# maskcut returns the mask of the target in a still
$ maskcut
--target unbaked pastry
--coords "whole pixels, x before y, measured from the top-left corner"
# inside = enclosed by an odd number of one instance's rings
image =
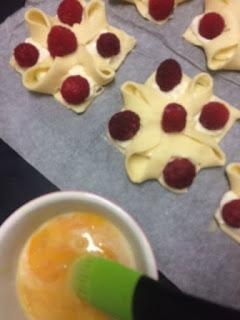
[[[190,0],[172,0],[173,4],[173,8],[172,9],[169,13],[169,15],[165,16],[161,19],[157,19],[152,16],[149,11],[149,4],[150,0],[122,0],[128,2],[135,5],[138,11],[144,18],[160,25],[164,24],[169,19],[172,17],[174,11],[177,6],[177,5]]]
[[[240,118],[240,111],[234,108],[226,102],[213,95],[213,79],[206,73],[201,73],[197,75],[192,79],[183,73],[180,83],[171,90],[167,92],[161,90],[156,81],[156,72],[143,84],[128,82],[124,83],[121,89],[124,101],[124,106],[120,113],[113,116],[109,123],[109,136],[112,142],[125,156],[125,166],[130,180],[135,183],[140,183],[146,180],[152,179],[156,179],[169,190],[179,193],[185,192],[188,188],[180,186],[176,188],[168,185],[163,177],[163,172],[167,164],[173,160],[179,158],[189,159],[195,167],[196,173],[203,168],[218,166],[223,166],[225,163],[225,156],[218,144],[229,130],[236,120]],[[218,130],[210,130],[203,127],[199,120],[200,113],[202,114],[203,106],[210,102],[219,102],[224,105],[226,110],[228,110],[228,119],[223,127]],[[173,103],[177,103],[184,107],[187,114],[185,127],[179,132],[165,132],[161,123],[166,106]],[[120,139],[113,136],[115,128],[111,128],[114,117],[126,110],[130,111],[139,116],[140,122],[139,128],[135,129],[138,123],[133,123],[130,130],[136,130],[132,135],[130,139],[124,137]],[[125,128],[116,128],[126,135]],[[125,127],[123,121],[120,125]]]
[[[13,55],[11,58],[10,63],[14,69],[22,75],[22,80],[23,84],[28,90],[53,95],[60,103],[78,113],[85,111],[95,97],[103,91],[103,87],[113,80],[116,72],[128,54],[134,47],[136,42],[134,38],[130,36],[121,30],[110,26],[106,18],[105,6],[103,1],[99,0],[93,0],[87,2],[79,1],[83,8],[83,14],[81,23],[75,23],[71,26],[63,23],[59,20],[58,16],[52,17],[46,14],[41,10],[34,8],[28,10],[25,14],[25,20],[31,36],[25,40],[25,43],[30,43],[38,49],[39,55],[37,61],[33,66],[26,68],[20,66]],[[75,36],[77,40],[77,50],[62,57],[58,56],[53,58],[49,52],[47,40],[49,33],[54,26],[62,26],[70,30]],[[61,88],[64,81],[68,76],[77,76],[77,75],[85,78],[88,82],[90,88],[88,97],[82,102],[78,104],[71,104],[64,99],[61,93]],[[98,52],[96,45],[99,36],[104,33],[110,33],[115,35],[119,39],[120,48],[119,53],[109,58],[102,57]]]
[[[224,69],[227,70],[240,70],[240,22],[239,18],[240,14],[239,0],[205,0],[205,14],[200,15],[195,17],[186,31],[183,36],[187,41],[204,49],[209,69],[216,70]],[[208,13],[216,13],[221,16],[224,22],[223,30],[219,30],[219,35],[215,36],[211,39],[202,36],[199,32],[199,27],[201,19]]]
[[[233,227],[228,224],[224,219],[222,214],[222,210],[224,206],[234,200],[239,200],[240,198],[240,163],[231,163],[226,167],[226,171],[230,186],[230,191],[226,192],[222,198],[220,205],[215,214],[215,218],[219,226],[223,232],[224,232],[230,237],[239,243],[240,243],[240,228]]]

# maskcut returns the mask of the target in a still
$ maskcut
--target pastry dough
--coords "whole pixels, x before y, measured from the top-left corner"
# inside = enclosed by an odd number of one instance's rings
[[[120,67],[127,55],[132,50],[136,43],[135,39],[119,29],[113,27],[108,24],[104,2],[100,0],[92,0],[87,3],[81,0],[81,3],[84,8],[82,20],[80,24],[75,24],[71,27],[62,23],[57,16],[53,17],[46,15],[43,11],[33,8],[27,11],[25,15],[25,20],[31,36],[24,41],[29,42],[36,46],[39,51],[39,58],[36,64],[30,68],[21,68],[17,63],[13,55],[11,58],[10,63],[15,70],[22,74],[22,80],[23,84],[28,90],[46,94],[52,94],[60,103],[78,113],[85,111],[95,97],[103,91],[103,87],[109,83],[114,79],[116,70]],[[47,39],[49,31],[53,25],[62,25],[70,29],[76,36],[78,43],[78,48],[74,53],[61,57],[52,58],[48,51]],[[84,74],[90,85],[90,95],[84,102],[79,105],[69,105],[63,98],[60,91],[63,81],[70,75],[82,75]],[[99,36],[102,32],[111,32],[117,35],[120,42],[120,53],[114,57],[105,59],[99,55],[96,49],[96,42]]]
[[[232,228],[231,226],[227,225],[222,216],[221,212],[224,205],[229,202],[233,200],[238,199],[240,198],[240,163],[231,163],[226,167],[226,171],[228,178],[230,186],[230,191],[226,192],[223,197],[220,203],[220,205],[215,214],[215,218],[219,226],[223,232],[224,232],[230,237],[239,243],[240,243],[240,228]]]
[[[151,21],[159,25],[161,25],[165,23],[168,19],[172,17],[172,15],[170,15],[167,19],[159,21],[155,20],[149,13],[148,6],[149,0],[122,0],[124,1],[135,5],[140,14],[146,19]],[[178,5],[184,3],[182,2],[190,1],[188,0],[174,0],[174,8],[178,7],[176,6]]]
[[[221,15],[225,22],[225,29],[220,35],[210,40],[201,36],[198,31],[199,22],[203,15],[200,15],[194,18],[191,24],[186,31],[183,36],[189,42],[204,49],[209,69],[216,70],[224,69],[227,70],[240,70],[240,22],[239,18],[240,14],[239,0],[205,0],[205,12],[215,12]]]
[[[25,21],[28,27],[30,34],[31,39],[35,42],[42,46],[42,47],[47,48],[47,37],[52,25],[51,18],[47,15],[41,10],[40,9],[32,8],[25,13]]]
[[[88,43],[86,47],[87,49],[92,55],[96,64],[99,66],[104,65],[116,71],[120,66],[123,62],[130,51],[132,50],[136,43],[134,38],[127,35],[126,34],[126,33],[119,29],[109,26],[108,26],[99,33],[92,41]],[[120,41],[121,45],[121,50],[119,54],[113,57],[109,58],[104,58],[99,55],[96,48],[96,43],[98,38],[100,34],[105,33],[105,32],[109,32],[114,34],[117,36]]]
[[[31,38],[28,38],[24,41],[27,43],[29,43],[33,45],[38,49],[39,53],[39,57],[37,62],[38,64],[42,62],[46,59],[50,58],[50,55],[48,49],[46,49],[40,45],[40,44],[36,42]],[[23,68],[17,64],[14,57],[12,56],[10,60],[10,64],[15,70],[21,74],[23,74],[26,70],[27,69]]]
[[[225,156],[218,144],[237,119],[240,119],[240,111],[231,106],[213,95],[213,79],[206,73],[200,73],[192,79],[183,74],[181,82],[172,90],[166,93],[160,90],[155,80],[155,72],[144,84],[140,84],[133,82],[126,82],[121,89],[123,95],[124,105],[123,110],[130,110],[138,114],[140,118],[140,128],[136,135],[131,139],[123,142],[110,138],[114,145],[122,151],[125,156],[125,165],[128,175],[132,182],[139,183],[149,179],[156,179],[167,188],[174,192],[181,193],[187,189],[172,189],[164,183],[162,176],[163,170],[168,163],[175,158],[182,157],[190,160],[196,165],[196,171],[209,167],[222,166],[225,164]],[[203,128],[198,120],[202,107],[210,101],[222,101],[229,111],[230,116],[228,122],[222,130],[208,130]],[[162,115],[166,105],[173,102],[178,103],[185,107],[187,114],[187,119],[185,129],[179,133],[167,133],[163,131],[161,124]]]

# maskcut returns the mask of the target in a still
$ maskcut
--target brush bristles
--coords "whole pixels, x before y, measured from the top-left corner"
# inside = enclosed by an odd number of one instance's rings
[[[90,280],[89,280],[94,262],[94,260],[87,256],[82,258],[81,258],[75,262],[72,268],[72,274],[71,276],[72,286],[76,295],[85,300],[89,301],[91,297],[90,296],[90,288],[89,283],[90,285]]]
[[[78,296],[86,300],[89,304],[111,316],[117,319],[132,320],[132,301],[136,285],[141,275],[137,272],[123,266],[116,262],[99,257],[89,256],[81,258],[74,263],[72,270],[72,287],[76,294]]]

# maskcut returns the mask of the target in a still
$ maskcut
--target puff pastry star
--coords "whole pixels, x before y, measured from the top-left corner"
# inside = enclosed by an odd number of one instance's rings
[[[165,187],[174,192],[184,192],[189,187],[198,171],[204,168],[225,165],[225,155],[218,144],[229,130],[236,120],[240,118],[240,111],[217,97],[213,93],[213,79],[206,73],[200,73],[192,79],[183,73],[176,83],[172,69],[162,68],[168,64],[171,68],[174,60],[169,59],[161,63],[157,71],[153,73],[147,81],[143,84],[132,82],[126,82],[121,89],[123,96],[124,106],[121,111],[112,117],[109,123],[109,134],[111,141],[125,156],[125,164],[128,176],[132,182],[139,183],[151,179],[156,179]],[[164,75],[165,70],[171,79],[171,83]],[[171,107],[173,112],[169,114]],[[167,88],[167,85],[173,88]]]
[[[30,37],[26,39],[25,43],[29,43],[36,47],[40,54],[36,64],[28,68],[22,68],[18,63],[13,55],[10,62],[17,72],[22,73],[22,82],[26,89],[41,93],[53,95],[60,103],[78,113],[85,111],[95,97],[103,91],[103,87],[109,83],[114,79],[116,70],[119,68],[128,54],[133,48],[136,42],[134,38],[130,36],[123,31],[112,26],[107,21],[104,2],[100,0],[92,0],[89,2],[79,1],[83,9],[83,15],[80,23],[75,23],[71,25],[66,24],[59,20],[59,16],[51,17],[40,10],[35,8],[28,10],[25,15],[25,21],[28,27],[30,33]],[[64,28],[71,31],[77,42],[77,48],[72,52],[63,56],[52,57],[49,50],[48,35],[55,26]],[[75,76],[80,76],[87,80],[89,87],[89,92],[88,97],[79,103],[70,103],[63,97],[61,89],[65,80]],[[102,36],[107,34],[116,39],[119,48],[119,52],[107,57],[100,54],[97,48],[98,39]],[[110,37],[105,37],[105,42],[107,45]]]

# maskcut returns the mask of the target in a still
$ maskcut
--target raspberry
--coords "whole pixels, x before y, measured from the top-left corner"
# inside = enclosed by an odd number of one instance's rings
[[[128,111],[124,111],[114,114],[116,115],[113,115],[108,124],[109,132],[112,138],[118,140],[123,141],[128,140],[134,137],[140,127],[140,120],[139,116],[135,113],[131,111],[127,110]]]
[[[53,27],[52,27],[48,35],[48,48],[50,53],[52,57],[56,57],[57,56],[62,57],[69,54],[73,52],[77,49],[77,40],[75,35],[73,32],[66,28],[61,26],[55,26]]]
[[[60,21],[71,26],[75,23],[81,23],[82,20],[83,8],[79,1],[77,0],[63,0],[60,4],[57,11],[58,16]]]
[[[237,200],[233,200],[227,203],[226,203],[222,209],[222,216],[225,222],[230,226],[234,228],[240,228],[240,199],[235,199]]]
[[[176,61],[172,59],[168,59],[164,61],[163,61],[159,66],[156,73],[156,81],[158,85],[161,90],[167,92],[171,90],[181,82],[182,76],[182,71],[180,66],[177,61]]]
[[[74,76],[71,76],[66,79],[63,83],[61,89],[61,93],[65,101],[69,103],[69,104],[73,104],[76,105],[81,103],[89,96],[90,92],[90,87],[88,81],[84,78],[78,75]]]
[[[214,12],[210,12],[210,13],[205,14],[200,21],[199,26],[199,32],[202,37],[209,39],[213,39],[220,35],[223,31],[225,27],[225,22],[223,18],[220,14]]]
[[[31,67],[37,63],[39,56],[39,52],[37,48],[33,45],[29,43],[20,43],[14,50],[14,56],[16,61],[20,67],[25,68]]]
[[[180,132],[185,128],[186,122],[187,113],[183,106],[180,105],[176,103],[169,103],[165,108],[163,113],[162,122],[161,122],[163,130],[168,133],[175,132]]]
[[[226,106],[221,103],[217,102],[211,102],[207,104],[202,108],[202,109],[199,120],[203,127],[207,128],[209,130],[218,130],[223,128],[226,124],[229,118],[229,111],[226,107]]]
[[[120,50],[120,42],[117,36],[113,33],[107,32],[109,33],[104,33],[100,35],[97,41],[97,50],[100,55],[105,58],[108,58],[116,55],[119,54]]]
[[[190,186],[191,185],[196,174],[196,170],[195,167],[191,161],[185,158],[175,158],[174,160],[168,163],[165,167],[163,171],[163,176],[165,181],[167,185],[173,188],[180,189],[186,188]]]
[[[154,20],[161,21],[167,19],[172,13],[174,9],[174,0],[149,0],[148,9],[149,13]]]

